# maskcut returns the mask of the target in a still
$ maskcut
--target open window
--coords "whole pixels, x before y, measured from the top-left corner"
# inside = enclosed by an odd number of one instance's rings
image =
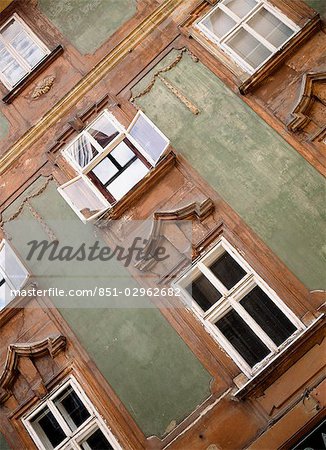
[[[289,41],[300,29],[299,27],[277,9],[264,0],[222,0],[205,15],[196,25],[199,31],[205,35],[207,39],[215,44],[231,57],[235,62],[249,74],[253,74],[261,67]]]
[[[178,283],[194,311],[209,331],[230,355],[247,376],[252,376],[287,344],[305,327],[294,314],[248,265],[223,237],[220,242],[189,271],[184,275]]]
[[[105,425],[93,406],[75,379],[71,378],[55,391],[33,411],[27,414],[23,421],[24,424],[35,443],[40,450],[69,450],[73,449],[78,450],[122,450],[115,438]]]
[[[100,216],[107,210],[112,207],[143,180],[159,163],[160,159],[164,156],[169,145],[169,139],[140,111],[138,112],[127,130],[109,113],[105,111],[62,152],[66,158],[81,175],[58,188],[60,193],[84,222],[94,220]]]
[[[2,240],[0,244],[0,309],[4,308],[10,301],[14,299],[16,295],[15,291],[20,290],[24,285],[29,277],[29,273],[12,248],[6,240]]]

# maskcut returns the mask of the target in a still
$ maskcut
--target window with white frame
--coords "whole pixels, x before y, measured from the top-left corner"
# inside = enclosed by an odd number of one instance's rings
[[[292,339],[304,326],[294,314],[248,265],[223,237],[220,242],[211,251],[195,264],[193,268],[180,279],[178,283],[186,299],[190,301],[191,307],[203,322],[208,330],[230,355],[247,376],[251,376]]]
[[[105,425],[103,421],[75,379],[72,377],[57,389],[31,413],[28,414],[23,420],[24,424],[35,443],[40,450],[74,450],[116,450],[121,448],[115,438]]]
[[[169,141],[166,137],[148,118],[145,114],[139,111],[127,130],[108,111],[104,111],[100,116],[73,140],[62,152],[65,157],[80,175],[59,188],[60,193],[84,222],[95,219],[115,204],[145,177],[157,164],[169,145]]]
[[[4,308],[15,296],[14,291],[21,289],[25,283],[29,276],[29,273],[12,248],[7,241],[3,240],[0,243],[0,309]]]
[[[290,20],[283,14],[265,0],[222,0],[202,19],[198,22],[197,27],[209,39],[215,43],[227,53],[245,70],[251,74],[258,69],[268,60],[289,40],[299,31],[299,27]]]
[[[0,29],[0,78],[7,88],[11,89],[40,63],[50,51],[44,45],[26,25],[15,13]]]

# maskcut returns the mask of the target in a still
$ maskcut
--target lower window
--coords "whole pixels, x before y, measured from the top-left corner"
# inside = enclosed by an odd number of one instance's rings
[[[211,333],[232,357],[242,370],[249,376],[253,375],[268,359],[278,353],[295,334],[301,330],[304,326],[294,314],[247,264],[223,237],[219,244],[196,264],[178,283],[185,295],[190,301],[192,307]]]
[[[75,380],[72,378],[54,392],[54,393],[23,420],[26,427],[38,448],[42,450],[72,449],[93,450],[108,450],[121,448],[111,433],[105,426],[93,407]]]

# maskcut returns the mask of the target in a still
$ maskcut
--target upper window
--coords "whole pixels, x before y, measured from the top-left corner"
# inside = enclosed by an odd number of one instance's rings
[[[222,0],[197,24],[198,28],[211,40],[218,45],[227,53],[243,68],[249,73],[253,73],[258,69],[280,49],[299,29],[295,24],[264,0]]]
[[[84,222],[95,219],[117,202],[144,178],[157,164],[169,145],[169,141],[160,131],[140,110],[127,130],[106,110],[71,143],[63,150],[63,154],[79,173],[77,177],[59,188],[61,194]]]
[[[112,434],[107,428],[78,384],[75,379],[72,378],[58,389],[54,393],[23,420],[26,427],[37,446],[41,450],[72,450],[106,450],[121,449],[121,448]]]
[[[21,289],[27,280],[29,275],[27,270],[23,264],[19,259],[11,247],[8,242],[3,240],[0,244],[0,309],[6,306],[15,296],[14,291]]]
[[[16,14],[0,28],[0,78],[7,88],[11,89],[21,80],[37,66],[39,62],[45,58],[49,51],[23,22]]]
[[[195,265],[178,283],[186,296],[190,300],[192,307],[203,321],[209,330],[229,353],[242,370],[249,376],[256,372],[271,356],[275,355],[294,334],[303,327],[300,321],[266,284],[253,271],[226,241],[223,237],[219,244]]]

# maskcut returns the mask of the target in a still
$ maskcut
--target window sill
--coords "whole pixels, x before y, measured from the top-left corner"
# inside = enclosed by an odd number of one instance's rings
[[[247,396],[254,394],[262,394],[265,389],[278,378],[306,352],[322,339],[318,332],[323,330],[324,318],[324,313],[316,319],[299,335],[286,347],[272,359],[268,363],[264,368],[235,392],[233,393],[233,397],[239,400],[243,399]]]
[[[64,50],[62,45],[59,45],[53,50],[29,73],[11,90],[2,98],[2,101],[7,104],[10,104],[35,78],[53,62],[56,58],[62,54]]]

